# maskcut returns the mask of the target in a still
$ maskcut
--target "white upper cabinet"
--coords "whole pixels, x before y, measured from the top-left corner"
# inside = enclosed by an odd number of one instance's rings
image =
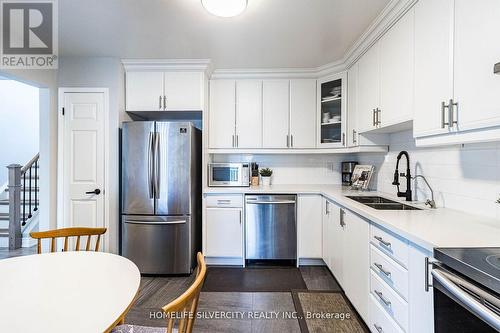
[[[262,80],[238,80],[236,83],[236,148],[262,148]]]
[[[204,72],[192,72],[174,71],[170,72],[156,71],[130,71],[126,73],[126,111],[199,111],[203,110],[204,83]]]
[[[316,148],[316,79],[292,79],[290,82],[290,148]]]
[[[317,98],[318,110],[316,122],[317,122],[317,132],[318,140],[317,146],[321,148],[336,148],[345,147],[346,143],[347,115],[346,112],[347,77],[347,73],[344,72],[319,79],[317,83]]]
[[[164,85],[164,81],[163,72],[126,72],[126,107],[127,111],[157,111],[162,109]]]
[[[236,99],[236,84],[234,80],[212,80],[210,83],[210,101],[209,124],[209,148],[233,148],[235,147]]]
[[[450,129],[444,124],[449,122],[449,114],[442,104],[448,104],[453,94],[453,76],[452,63],[453,55],[452,48],[453,10],[454,0],[421,0],[414,6],[415,16],[415,81],[414,120],[413,125],[414,137],[447,133]]]
[[[459,104],[454,110],[453,120],[457,120],[458,130],[469,130],[496,126],[500,126],[500,76],[493,73],[494,64],[500,62],[500,43],[499,39],[500,25],[500,0],[483,0],[479,1],[461,0],[455,0],[454,49],[454,101]]]
[[[379,45],[377,42],[365,53],[358,63],[359,68],[358,81],[358,105],[357,110],[358,114],[358,121],[359,131],[362,132],[368,131],[377,128],[376,115],[377,108],[379,108],[380,102],[380,76]]]
[[[262,125],[263,137],[263,148],[288,148],[290,139],[289,132],[290,88],[290,84],[289,80],[269,80],[263,82],[263,121]]]
[[[359,132],[358,125],[358,114],[357,110],[358,96],[358,65],[356,62],[348,71],[348,103],[347,108],[348,120],[347,141],[347,147],[354,147],[359,145],[358,132]]]
[[[164,109],[168,111],[170,110],[175,111],[182,111],[203,110],[203,99],[204,73],[200,72],[185,72],[180,71],[176,72],[164,72],[164,94],[165,98],[164,103]]]
[[[377,117],[379,127],[389,126],[412,120],[413,116],[414,52],[414,12],[412,8],[380,39],[379,44],[380,78],[380,102],[379,111]]]

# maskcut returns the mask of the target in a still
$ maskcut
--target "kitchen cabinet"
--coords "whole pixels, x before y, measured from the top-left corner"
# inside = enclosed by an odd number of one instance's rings
[[[342,257],[338,260],[342,260],[343,289],[351,302],[354,306],[365,322],[368,322],[369,304],[369,265],[370,267],[369,234],[370,226],[369,222],[364,220],[350,211],[341,210],[341,220],[343,236],[342,243],[343,244]]]
[[[238,80],[236,83],[236,130],[235,134],[236,148],[262,148],[262,80]]]
[[[263,82],[263,120],[262,124],[263,130],[263,148],[288,148],[290,143],[289,140],[290,136],[289,131],[290,96],[290,84],[289,80],[269,80]]]
[[[236,112],[235,114],[236,96],[236,84],[235,80],[210,80],[210,101],[209,124],[209,144],[210,148],[234,148],[235,140]]]
[[[303,149],[316,147],[316,92],[317,88],[316,83],[316,79],[292,79],[290,82],[290,144],[291,148]]]
[[[177,71],[173,72],[163,71],[128,71],[126,74],[126,111],[198,111],[203,110],[204,82],[204,72]]]
[[[377,109],[380,104],[380,77],[379,44],[377,42],[362,56],[358,62],[359,69],[358,78],[358,106],[357,110],[359,113],[358,120],[358,124],[360,132],[364,132],[378,128],[377,127],[376,117]]]
[[[298,230],[298,248],[299,258],[322,258],[322,233],[323,235],[322,226],[322,204],[323,200],[320,195],[299,195],[298,198],[297,214]]]
[[[317,148],[333,148],[344,147],[346,143],[347,118],[346,111],[347,73],[343,72],[338,74],[318,79],[317,98],[318,107],[317,128],[318,137]]]
[[[358,108],[358,63],[355,63],[348,71],[347,77],[348,83],[348,101],[347,112],[348,116],[347,135],[347,147],[354,147],[359,146],[359,142],[358,115],[357,106]]]
[[[328,200],[324,200],[323,211],[323,259],[338,282],[343,285],[344,274],[343,273],[343,262],[342,262],[344,247],[344,243],[343,232],[341,222],[341,208],[334,203]]]
[[[414,12],[412,8],[379,40],[380,83],[380,98],[378,114],[376,118],[379,127],[384,127],[398,124],[409,121],[413,119],[414,67]]]
[[[432,277],[430,273],[430,266],[428,272],[426,269],[426,258],[432,262],[432,253],[413,244],[409,245],[409,264],[408,268],[409,272],[409,332],[434,332],[434,317],[433,288],[429,287],[427,291],[425,287],[427,282],[432,283]]]
[[[470,143],[471,142],[494,141],[500,139],[500,98],[498,94],[500,87],[500,76],[493,74],[493,65],[500,60],[500,46],[496,43],[488,42],[496,38],[495,34],[500,28],[498,17],[500,13],[500,2],[492,0],[473,2],[462,0],[449,0],[443,1],[421,0],[415,6],[415,107],[414,134],[417,146],[425,146]],[[429,55],[428,49],[435,50]]]

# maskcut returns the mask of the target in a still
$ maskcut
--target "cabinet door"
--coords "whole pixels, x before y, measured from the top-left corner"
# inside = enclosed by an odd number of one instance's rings
[[[434,314],[433,291],[432,287],[427,291],[425,290],[426,276],[425,258],[428,257],[432,262],[432,253],[418,247],[411,245],[409,248],[409,265],[408,269],[409,273],[409,332],[434,332]],[[432,282],[432,278],[429,271],[429,275],[427,280]]]
[[[452,50],[453,9],[454,0],[420,0],[414,5],[415,15],[415,63],[414,124],[414,137],[420,137],[448,132],[448,127],[443,125],[443,120],[448,123],[448,112],[442,112],[442,102],[447,104],[453,95],[453,74],[451,66],[453,57]]]
[[[380,112],[378,116],[379,123],[379,127],[389,126],[408,121],[413,119],[414,65],[414,12],[412,8],[379,40],[380,64]]]
[[[322,218],[323,214],[322,205],[322,197],[318,195],[300,195],[298,199],[297,217],[299,232],[298,231],[299,239],[299,258],[322,258]]]
[[[242,208],[206,208],[206,235],[205,242],[206,256],[219,257],[243,257],[242,220]]]
[[[166,105],[165,106],[165,110],[176,111],[198,111],[203,110],[203,86],[204,74],[201,72],[164,72],[164,92]]]
[[[323,238],[323,242],[328,243],[324,247],[324,252],[326,249],[326,256],[328,259],[328,266],[330,270],[339,283],[343,286],[343,276],[344,278],[342,261],[344,244],[343,235],[343,230],[340,224],[340,214],[341,208],[333,203],[329,202],[327,206],[327,213],[328,217],[327,221],[326,233]]]
[[[126,111],[157,111],[162,109],[163,85],[163,72],[126,72]]]
[[[347,72],[341,73],[322,78],[318,80],[317,89],[317,95],[318,113],[317,120],[318,138],[317,147],[322,148],[335,148],[344,147],[346,143],[346,137],[347,121],[346,116]]]
[[[332,256],[331,258],[332,250],[332,238],[333,232],[331,220],[330,215],[332,207],[333,209],[333,204],[327,200],[323,200],[323,204],[322,209],[323,213],[322,224],[322,256],[323,260],[329,269],[331,270],[332,262],[331,264]]]
[[[358,119],[359,120],[358,125],[361,133],[376,128],[374,121],[374,110],[380,106],[380,77],[379,54],[379,46],[377,42],[376,44],[372,46],[358,62],[359,69],[358,80],[358,101],[359,101],[357,110],[359,114]]]
[[[356,62],[348,71],[348,86],[347,97],[348,101],[347,110],[347,119],[348,123],[347,138],[347,147],[354,147],[359,145],[358,134],[357,104],[358,90],[358,65]]]
[[[210,83],[210,99],[209,122],[209,148],[234,148],[235,128],[235,80],[212,80]]]
[[[291,148],[297,148],[301,149],[306,148],[316,148],[316,86],[317,84],[315,79],[292,79],[290,82],[290,144]]]
[[[499,40],[500,24],[500,0],[483,0],[479,1],[461,0],[455,0],[454,65],[454,89],[455,101],[459,103],[453,119],[458,121],[458,130],[468,130],[496,126],[500,126],[500,76],[493,73],[493,66],[500,61],[500,44]]]
[[[370,264],[369,259],[369,223],[350,212],[345,212],[343,219],[344,223],[344,246],[342,259],[343,267],[343,276],[346,277],[343,282],[343,287],[346,294],[351,302],[366,322],[368,322],[369,304],[369,268]]]
[[[263,82],[263,121],[262,125],[263,129],[263,148],[289,148],[289,117],[290,105],[289,82],[288,80],[270,80]]]
[[[236,142],[237,148],[262,148],[262,81],[258,80],[241,80],[236,82]]]

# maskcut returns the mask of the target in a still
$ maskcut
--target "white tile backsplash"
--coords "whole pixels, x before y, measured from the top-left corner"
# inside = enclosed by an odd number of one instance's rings
[[[446,207],[482,216],[500,219],[500,205],[495,202],[500,196],[500,143],[490,143],[432,148],[417,148],[411,131],[398,132],[390,135],[390,151],[386,156],[376,155],[360,154],[359,158],[360,162],[375,165],[377,176],[373,179],[372,187],[382,192],[395,193],[396,189],[392,184],[397,154],[402,150],[406,150],[410,154],[411,174],[423,174],[434,189],[436,201],[439,207]],[[423,180],[412,181],[414,194],[418,200],[424,200],[431,195]],[[405,172],[407,162],[402,157],[399,168],[399,172]],[[406,179],[400,177],[401,191],[405,189]]]

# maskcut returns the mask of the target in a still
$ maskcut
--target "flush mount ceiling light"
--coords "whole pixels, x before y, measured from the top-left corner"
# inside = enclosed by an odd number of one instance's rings
[[[246,9],[248,0],[201,0],[203,7],[210,13],[217,16],[222,17],[233,17],[238,15],[242,13]]]

